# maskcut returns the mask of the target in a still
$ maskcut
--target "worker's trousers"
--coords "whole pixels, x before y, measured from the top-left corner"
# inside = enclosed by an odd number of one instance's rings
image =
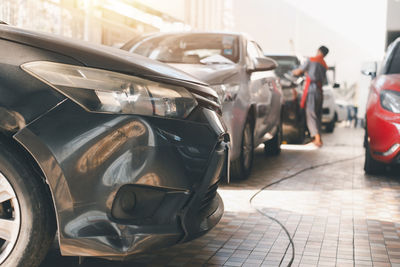
[[[306,120],[308,129],[310,133],[311,137],[315,137],[316,134],[321,134],[322,107],[323,101],[323,96],[322,89],[317,87],[317,84],[311,83],[309,87],[308,92],[306,104]]]

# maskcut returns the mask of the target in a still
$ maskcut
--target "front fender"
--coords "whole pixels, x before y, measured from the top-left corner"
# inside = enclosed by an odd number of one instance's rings
[[[219,134],[206,123],[187,120],[170,120],[139,116],[89,113],[71,101],[65,101],[18,132],[14,137],[35,159],[45,175],[53,197],[58,225],[60,248],[63,255],[101,256],[118,256],[131,254],[177,242],[182,238],[183,232],[180,228],[179,213],[188,200],[190,192],[195,191],[197,186],[202,183],[207,163],[220,138]],[[118,198],[118,192],[127,185],[145,200],[148,205],[139,207],[140,212],[126,221],[114,217],[113,205]],[[165,242],[156,242],[157,236],[161,238]]]

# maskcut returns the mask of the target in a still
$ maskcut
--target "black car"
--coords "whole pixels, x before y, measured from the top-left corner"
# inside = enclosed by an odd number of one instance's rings
[[[283,140],[284,140],[290,143],[304,143],[305,135],[307,129],[304,110],[300,108],[300,103],[302,95],[302,82],[291,79],[290,72],[300,66],[300,61],[297,56],[287,55],[265,55],[277,61],[278,66],[275,70],[276,75],[281,79],[281,83],[283,94],[283,100],[284,98],[282,121],[283,127]]]
[[[119,258],[191,240],[205,233],[217,224],[223,213],[223,204],[217,192],[219,180],[228,176],[229,136],[223,123],[217,94],[195,78],[161,63],[120,50],[38,33],[0,24],[0,266],[38,266],[53,241],[56,230],[62,255],[93,256],[108,258]]]

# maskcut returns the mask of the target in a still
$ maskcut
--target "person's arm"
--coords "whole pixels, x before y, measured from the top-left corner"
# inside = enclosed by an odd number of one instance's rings
[[[298,68],[292,71],[292,74],[295,76],[299,76],[305,73],[307,70],[309,66],[309,62],[311,61],[307,60],[305,63]]]
[[[300,68],[293,70],[292,72],[294,76],[299,76],[303,74],[305,72]]]

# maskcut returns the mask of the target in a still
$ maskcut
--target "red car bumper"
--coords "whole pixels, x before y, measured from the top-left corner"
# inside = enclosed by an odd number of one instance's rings
[[[367,121],[369,144],[371,155],[374,159],[388,164],[393,163],[400,163],[400,114],[395,114],[384,109],[378,104],[376,105],[372,105],[371,107],[367,112]]]

